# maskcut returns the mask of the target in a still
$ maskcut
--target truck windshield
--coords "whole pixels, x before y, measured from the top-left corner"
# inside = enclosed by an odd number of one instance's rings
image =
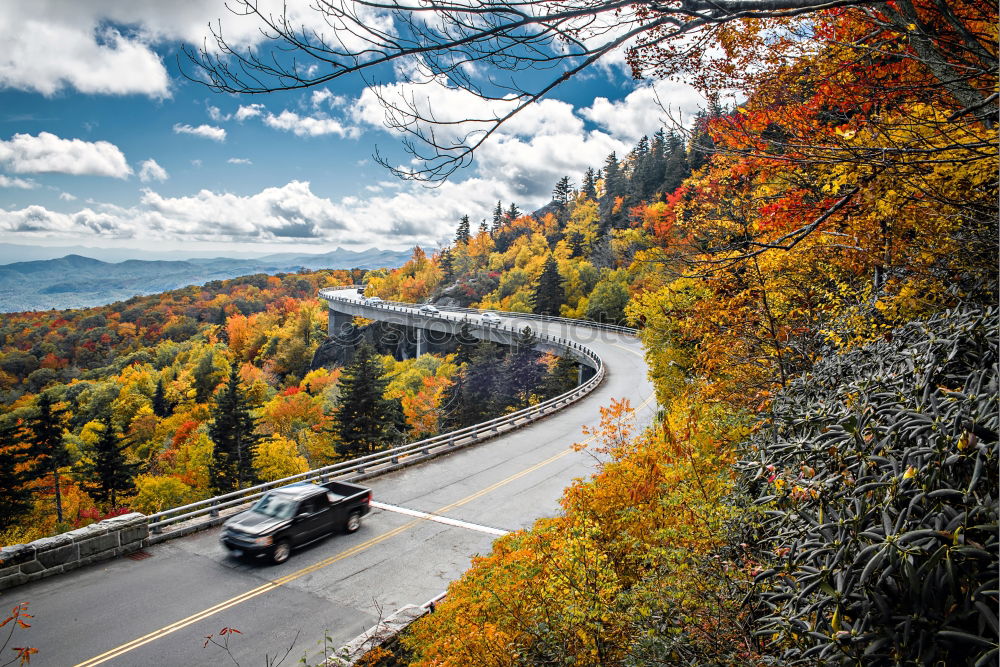
[[[260,499],[252,508],[253,511],[275,518],[282,519],[290,518],[295,508],[295,504],[292,500],[282,497],[277,494],[269,494]]]

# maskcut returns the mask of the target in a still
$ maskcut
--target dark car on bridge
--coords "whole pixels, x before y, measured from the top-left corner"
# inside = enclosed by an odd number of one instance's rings
[[[371,492],[368,488],[345,482],[334,481],[323,484],[300,482],[269,491],[248,510],[225,521],[220,539],[225,547],[235,555],[244,555],[253,557],[268,556],[277,564],[288,559],[292,549],[320,539],[339,530],[350,533],[360,529],[362,517],[370,512]]]

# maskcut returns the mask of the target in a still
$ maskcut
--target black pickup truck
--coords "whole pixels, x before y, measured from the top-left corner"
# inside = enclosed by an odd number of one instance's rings
[[[332,481],[321,485],[307,482],[296,483],[269,491],[248,510],[229,519],[224,524],[220,538],[224,546],[237,555],[258,556],[267,555],[277,564],[288,559],[291,549],[313,541],[341,529],[349,533],[359,529],[362,517],[370,512],[371,491],[367,488],[344,482]]]

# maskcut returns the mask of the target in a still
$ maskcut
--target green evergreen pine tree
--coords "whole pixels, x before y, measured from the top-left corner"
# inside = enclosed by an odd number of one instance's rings
[[[228,316],[224,307],[220,307],[217,314],[215,323],[217,326],[216,334],[219,340],[223,342],[228,342],[228,330],[226,326]]]
[[[617,222],[623,217],[621,210],[615,211],[616,199],[627,194],[627,183],[620,169],[616,155],[613,151],[606,159],[604,169],[604,192],[599,202],[600,225],[602,230],[616,227]]]
[[[631,191],[639,191],[639,185],[635,182],[638,176],[642,165],[650,155],[650,142],[649,137],[644,135],[639,140],[630,152],[629,159],[625,162],[628,168],[626,176],[629,181]]]
[[[501,413],[529,403],[532,395],[541,387],[545,374],[545,367],[539,362],[540,354],[533,349],[537,338],[529,327],[525,327],[515,337],[501,365],[497,401],[503,403],[494,406]]]
[[[400,398],[386,399],[386,420],[388,425],[386,433],[386,444],[390,446],[397,446],[405,443],[410,427],[406,420],[405,414],[403,410],[402,402]]]
[[[504,213],[502,203],[498,200],[496,207],[493,212],[492,224],[490,230],[491,235],[496,235],[500,230],[504,222]]]
[[[126,444],[114,426],[110,410],[103,412],[99,420],[103,428],[91,451],[91,460],[83,464],[80,471],[85,483],[86,490],[99,502],[110,503],[111,508],[117,507],[117,493],[134,489],[134,478],[139,465],[128,463],[125,453]]]
[[[471,328],[469,322],[463,323],[457,336],[458,344],[455,355],[455,363],[459,365],[466,364],[473,358],[476,350],[481,343],[480,339],[476,338],[471,332]]]
[[[441,402],[444,415],[443,424],[446,431],[479,423],[500,414],[504,401],[501,392],[501,376],[496,367],[503,361],[499,346],[491,342],[483,341],[471,349],[468,362],[453,380],[453,384],[447,388]]]
[[[631,181],[633,195],[635,199],[632,206],[642,202],[648,202],[662,184],[665,167],[664,151],[665,145],[665,135],[662,129],[655,133],[652,140],[648,142],[648,146],[637,160]],[[644,136],[643,141],[647,140]]]
[[[532,395],[542,391],[545,369],[539,362],[540,356],[533,348],[536,339],[530,328],[526,328],[517,334],[509,347],[500,346],[491,342],[483,341],[473,348],[468,349],[468,360],[445,391],[441,401],[443,430],[451,430],[479,423],[527,405]]]
[[[204,403],[208,401],[219,383],[218,372],[214,364],[214,352],[210,351],[201,357],[193,372],[193,384],[195,391],[195,402],[200,403]]]
[[[586,244],[584,235],[578,231],[573,231],[568,235],[566,240],[571,252],[571,257],[584,257]]]
[[[466,244],[469,242],[471,233],[469,215],[464,215],[461,219],[456,233],[455,242],[456,246]]]
[[[507,210],[504,215],[506,222],[512,222],[523,215],[515,203],[512,202]]]
[[[0,526],[10,526],[22,518],[31,507],[32,495],[28,483],[34,476],[30,467],[30,444],[23,430],[12,420],[0,422]]]
[[[670,132],[666,141],[662,192],[673,193],[691,173],[691,168],[682,138],[674,132]]]
[[[442,283],[445,285],[449,284],[454,278],[454,258],[451,249],[446,247],[441,251],[438,262],[438,265],[442,272]]]
[[[582,184],[581,191],[582,194],[589,199],[593,200],[597,200],[596,183],[597,178],[593,169],[589,167],[588,168],[585,173]]]
[[[173,412],[173,406],[167,398],[166,395],[162,377],[158,381],[152,400],[152,408],[154,413],[157,417],[164,418],[170,416]]]
[[[440,408],[442,416],[440,421],[442,431],[448,431],[463,428],[466,424],[466,417],[465,413],[467,393],[464,369],[455,373],[450,384],[445,388],[440,401]]]
[[[715,149],[715,144],[708,131],[708,125],[712,120],[721,115],[722,111],[717,104],[713,104],[708,112],[699,111],[695,119],[688,154],[688,161],[691,172],[697,171],[707,164]]]
[[[568,176],[563,176],[556,184],[552,193],[553,201],[559,213],[559,218],[563,220],[573,193],[572,184]]]
[[[560,308],[565,302],[565,292],[562,278],[558,271],[558,265],[553,255],[549,254],[535,290],[533,302],[534,306],[533,312],[537,314],[557,316],[560,314]]]
[[[246,394],[240,386],[237,367],[234,363],[227,381],[216,397],[208,427],[209,436],[214,444],[212,461],[209,467],[210,480],[213,489],[221,493],[237,490],[255,481],[256,477],[253,467],[253,455],[260,437],[255,431],[257,419],[252,412],[252,407]]]
[[[480,223],[478,233],[481,235],[488,233],[488,226],[486,221],[484,217]]]
[[[63,421],[66,411],[54,408],[54,401],[48,393],[42,393],[37,399],[35,413],[27,422],[31,444],[31,456],[36,462],[37,469],[52,477],[52,488],[54,495],[58,522],[63,523],[63,514],[61,490],[60,469],[70,464],[69,453],[63,440]]]
[[[333,432],[337,437],[336,452],[342,456],[351,457],[372,453],[384,448],[399,439],[401,408],[398,401],[387,399],[383,396],[389,381],[374,348],[366,341],[356,351],[353,361],[343,369],[339,384],[340,394],[337,406],[333,414]]]

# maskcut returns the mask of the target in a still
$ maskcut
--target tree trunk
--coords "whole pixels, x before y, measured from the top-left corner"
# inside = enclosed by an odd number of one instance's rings
[[[57,521],[62,524],[63,521],[63,511],[61,498],[60,479],[58,468],[57,466],[53,471],[54,486],[57,516]]]

